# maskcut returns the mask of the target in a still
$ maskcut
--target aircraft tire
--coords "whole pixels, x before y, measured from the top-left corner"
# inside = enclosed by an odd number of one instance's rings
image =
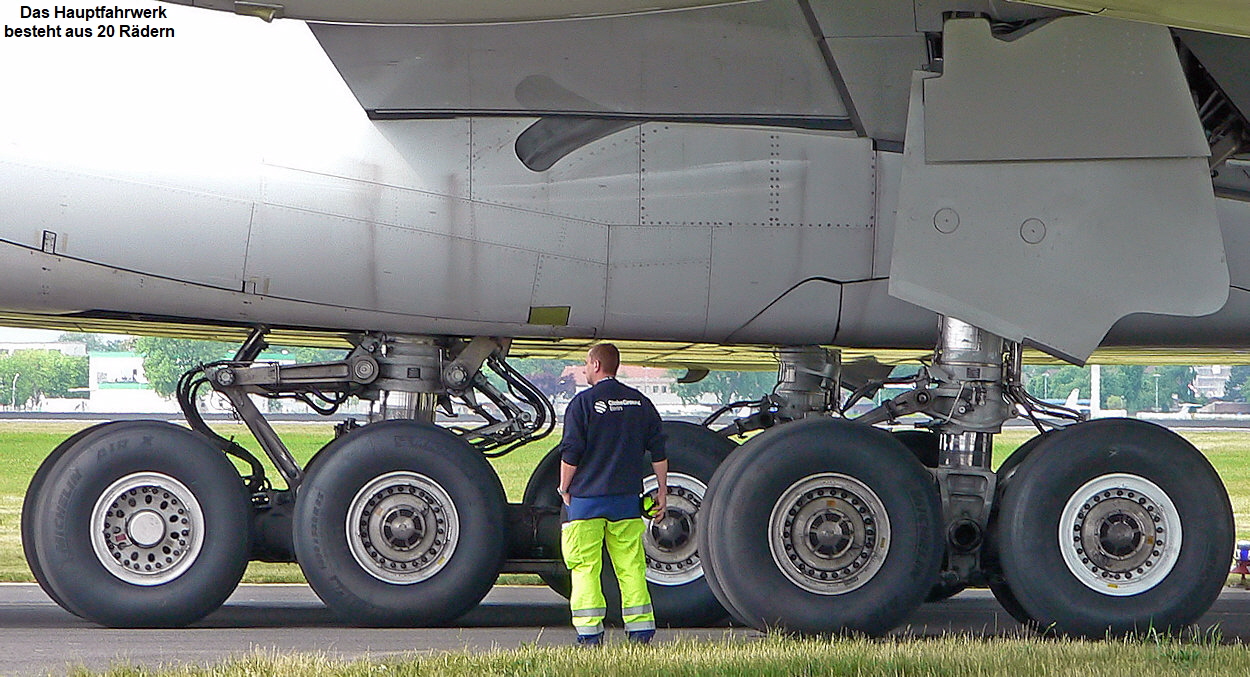
[[[1166,632],[1188,626],[1210,608],[1226,580],[1229,554],[1233,546],[1233,518],[1228,496],[1217,474],[1202,454],[1183,438],[1160,426],[1136,420],[1104,419],[1071,426],[1040,441],[1007,483],[998,512],[996,529],[997,557],[1015,600],[1036,626],[1058,634],[1096,638],[1152,629]]]
[[[306,477],[299,491],[294,516],[294,547],[297,559],[311,587],[336,616],[348,623],[365,626],[430,626],[450,622],[475,607],[493,586],[505,555],[505,497],[501,482],[486,458],[453,433],[429,424],[404,419],[367,425],[332,442]]]
[[[1019,447],[1001,464],[996,472],[997,480],[996,499],[991,511],[982,552],[982,565],[987,574],[987,584],[995,598],[1007,613],[1018,622],[1032,629],[1038,629],[1037,622],[1024,609],[1004,577],[998,560],[996,540],[999,506],[1006,487],[1015,474],[1016,469],[1042,441],[1062,432],[1066,428],[1056,428],[1032,437]]]
[[[719,465],[737,446],[733,441],[695,424],[677,421],[664,421],[663,426],[669,463],[670,505],[671,527],[665,532],[649,527],[643,540],[649,560],[649,589],[658,624],[671,627],[701,627],[715,624],[725,618],[726,612],[708,586],[697,547],[698,533],[703,527],[702,510],[707,487]],[[559,447],[555,447],[539,464],[527,484],[523,500],[528,505],[559,507],[562,502],[556,490],[559,479]],[[619,623],[619,587],[609,565],[605,566],[602,582],[610,618]],[[543,574],[544,581],[555,591],[566,598],[571,593],[568,573]],[[548,548],[559,554],[559,533],[552,533],[544,539]],[[652,493],[655,485],[652,480],[645,488]]]
[[[755,628],[819,635],[850,633],[881,635],[898,625],[922,602],[935,583],[943,555],[940,500],[931,476],[909,450],[888,432],[837,419],[811,419],[775,427],[742,445],[718,472],[710,492],[711,522],[704,538],[709,544],[704,567],[721,601],[738,621]]]
[[[59,458],[48,465],[31,508],[45,513],[43,518],[31,521],[33,549],[51,596],[73,613],[109,627],[179,627],[192,623],[218,608],[233,591],[245,571],[250,550],[250,501],[243,483],[230,461],[194,432],[167,423],[150,421],[127,421],[96,428],[59,451]],[[50,519],[55,496],[56,519]]]
[[[45,593],[59,606],[72,614],[82,616],[78,612],[70,608],[47,583],[35,544],[35,536],[41,529],[41,516],[48,511],[39,507],[38,503],[42,495],[41,491],[50,470],[66,451],[87,435],[113,423],[100,423],[79,431],[57,445],[44,460],[34,474],[23,499],[20,528],[24,556],[35,579]]]
[[[917,458],[926,468],[937,468],[940,461],[939,434],[924,430],[900,430],[892,433],[896,439],[903,443]],[[951,597],[967,588],[966,582],[962,581],[947,583],[939,580],[930,591],[924,602],[929,603],[942,601]],[[943,569],[947,566],[944,560]]]

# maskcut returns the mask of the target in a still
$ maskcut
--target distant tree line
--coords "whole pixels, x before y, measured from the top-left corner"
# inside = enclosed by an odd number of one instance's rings
[[[1206,399],[1198,394],[1193,386],[1197,371],[1191,366],[1172,366],[1109,365],[1101,367],[1100,407],[1108,409],[1125,409],[1130,413],[1145,411],[1173,411],[1179,403],[1205,403]],[[1023,376],[1026,389],[1031,394],[1042,399],[1063,400],[1075,389],[1080,399],[1087,400],[1091,397],[1091,373],[1089,367],[1032,365],[1025,367]],[[1240,391],[1235,392],[1230,389],[1235,383],[1230,379],[1224,400],[1246,401]],[[1250,367],[1233,367],[1234,377],[1240,370],[1250,377]]]
[[[10,407],[31,406],[46,398],[87,397],[88,357],[68,356],[52,350],[21,350],[0,356],[0,404]],[[199,365],[232,357],[238,346],[232,343],[151,337],[125,337],[79,333],[64,333],[59,341],[85,343],[89,352],[132,351],[143,356],[145,376],[156,392],[168,396],[173,394],[180,375]],[[1100,407],[1130,411],[1174,410],[1179,403],[1206,403],[1193,387],[1196,373],[1192,366],[1102,366]],[[687,404],[701,401],[721,403],[757,399],[771,392],[776,382],[776,372],[770,371],[713,371],[696,383],[676,383],[672,391]],[[1026,389],[1036,397],[1061,402],[1075,389],[1082,400],[1090,398],[1090,369],[1072,366],[1029,365],[1024,368],[1023,379]],[[580,361],[527,358],[513,360],[509,363],[549,397],[572,396],[577,386],[567,367],[581,365]],[[1250,401],[1250,366],[1232,366],[1224,400],[1242,402]],[[335,360],[346,354],[344,350],[293,347],[273,349],[301,363]],[[674,379],[684,372],[672,371]]]

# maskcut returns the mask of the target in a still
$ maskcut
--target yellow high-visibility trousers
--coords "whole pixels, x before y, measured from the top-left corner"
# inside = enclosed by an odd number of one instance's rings
[[[632,632],[655,629],[655,618],[646,581],[646,565],[642,538],[646,523],[641,517],[615,521],[597,518],[565,522],[562,526],[562,547],[564,559],[571,573],[571,589],[570,602],[573,624],[579,635],[594,635],[603,632],[603,621],[606,614],[606,604],[601,585],[602,553],[606,544],[621,591],[622,617],[627,631]]]

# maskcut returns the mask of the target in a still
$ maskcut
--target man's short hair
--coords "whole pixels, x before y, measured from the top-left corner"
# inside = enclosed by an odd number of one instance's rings
[[[600,367],[604,373],[611,375],[616,375],[620,364],[620,356],[618,348],[614,344],[608,343],[601,343],[593,346],[589,349],[588,353],[590,357],[600,362]]]

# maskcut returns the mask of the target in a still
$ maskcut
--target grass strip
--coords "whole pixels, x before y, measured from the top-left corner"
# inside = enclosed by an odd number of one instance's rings
[[[312,677],[434,677],[611,675],[615,677],[786,676],[1011,675],[1015,677],[1114,675],[1245,675],[1250,649],[1241,644],[1221,645],[1216,635],[1192,640],[1158,637],[1110,640],[1098,642],[1029,638],[985,639],[963,636],[926,639],[846,640],[793,639],[774,635],[731,640],[682,640],[638,647],[619,641],[597,650],[534,645],[484,652],[458,651],[345,661],[328,654],[282,654],[260,650],[216,665],[151,668],[120,664],[103,673],[71,668],[70,676],[106,675],[112,677],[198,676],[242,677],[297,674]]]

